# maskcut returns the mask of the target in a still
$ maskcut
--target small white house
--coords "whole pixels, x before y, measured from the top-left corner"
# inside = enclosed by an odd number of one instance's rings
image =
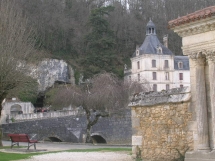
[[[125,73],[125,80],[130,81],[138,81],[142,83],[149,83],[151,87],[151,90],[155,91],[159,91],[164,90],[186,86],[190,86],[190,77],[189,64],[189,60],[187,56],[175,56],[168,48],[168,38],[166,35],[164,38],[164,45],[160,43],[159,39],[157,37],[156,33],[156,29],[154,23],[150,20],[146,27],[146,35],[145,39],[143,43],[140,47],[137,47],[131,59],[132,68],[130,69],[125,68],[124,75]]]
[[[10,99],[6,99],[2,102],[2,106],[1,117],[0,123],[3,124],[8,122],[9,116],[11,117],[15,117],[16,115],[23,114],[27,114],[34,113],[34,109],[35,109],[32,103],[30,102],[22,102],[17,98],[12,98]]]

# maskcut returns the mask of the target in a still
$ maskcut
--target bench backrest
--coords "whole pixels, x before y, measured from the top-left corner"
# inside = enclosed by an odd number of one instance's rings
[[[13,142],[29,142],[30,141],[28,135],[26,134],[8,134],[8,135],[11,139]]]

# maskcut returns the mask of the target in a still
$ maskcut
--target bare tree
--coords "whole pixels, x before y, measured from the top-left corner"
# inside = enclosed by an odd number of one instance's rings
[[[71,105],[77,107],[82,107],[86,115],[87,120],[87,124],[86,135],[87,133],[86,142],[92,142],[91,135],[91,128],[98,122],[100,117],[108,117],[114,114],[118,115],[123,114],[123,112],[127,106],[129,99],[130,94],[141,91],[148,91],[148,88],[145,87],[136,82],[131,84],[131,83],[126,82],[126,84],[123,80],[119,80],[115,75],[107,73],[103,73],[94,76],[91,80],[86,80],[82,85],[78,86],[67,86],[63,88],[59,88],[57,94],[53,100],[52,104],[62,105],[67,106]]]
[[[25,67],[24,62],[29,60],[34,56],[28,57],[34,50],[34,38],[33,31],[27,27],[27,19],[23,15],[21,11],[19,10],[17,5],[15,5],[15,1],[10,0],[4,1],[6,0],[0,0],[0,33],[1,37],[0,42],[0,104],[5,97],[9,91],[21,85],[32,82],[28,78],[28,77],[24,75]],[[2,132],[0,127],[0,146],[2,146],[1,136]],[[2,110],[2,106],[0,105],[0,111]]]

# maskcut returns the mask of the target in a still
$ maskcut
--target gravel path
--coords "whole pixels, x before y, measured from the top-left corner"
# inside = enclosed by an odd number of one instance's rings
[[[26,160],[19,160],[22,161],[132,161],[132,157],[128,153],[122,152],[62,152],[58,153],[44,154],[42,155],[34,156],[30,159]]]

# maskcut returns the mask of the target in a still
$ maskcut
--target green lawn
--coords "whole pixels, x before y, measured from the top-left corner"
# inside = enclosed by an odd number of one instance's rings
[[[34,153],[27,153],[23,154],[15,153],[10,153],[0,152],[0,161],[8,161],[26,159],[30,158],[31,156],[43,154],[52,153],[57,153],[55,152],[50,152]],[[129,153],[131,152],[131,148],[100,148],[96,149],[78,149],[66,150],[66,152],[91,152],[108,151],[116,152],[119,151],[124,151]],[[6,149],[10,147],[4,147],[0,149]],[[57,152],[61,152],[63,151],[59,151]]]

